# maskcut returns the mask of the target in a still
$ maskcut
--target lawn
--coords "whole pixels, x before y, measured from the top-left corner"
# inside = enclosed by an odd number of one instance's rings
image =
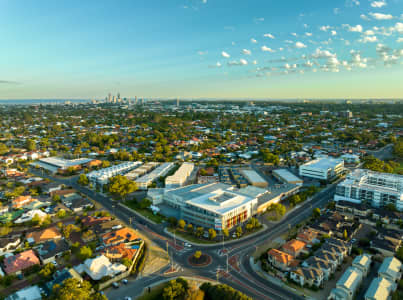
[[[130,208],[134,210],[139,213],[145,217],[158,224],[160,224],[164,221],[167,220],[165,219],[167,218],[160,214],[159,213],[155,214],[149,209],[145,208],[147,209],[140,208],[135,201],[127,201],[123,204]]]
[[[176,232],[176,236],[182,237],[184,239],[190,242],[204,244],[211,244],[220,243],[217,241],[212,241],[198,238],[193,235],[186,232],[180,231],[177,228]],[[174,229],[170,228],[168,228],[168,232],[169,231],[172,233],[174,233]]]

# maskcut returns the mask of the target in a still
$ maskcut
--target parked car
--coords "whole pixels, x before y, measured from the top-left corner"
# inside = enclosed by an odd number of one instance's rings
[[[115,283],[112,283],[112,286],[117,289],[118,287],[119,289],[119,284],[117,282],[113,282]]]
[[[128,280],[127,279],[123,279],[122,282],[123,284],[127,284],[128,282]]]
[[[186,242],[184,244],[185,247],[190,248],[192,247],[192,245]]]
[[[132,300],[132,298],[128,296],[127,296],[123,299],[128,300]]]

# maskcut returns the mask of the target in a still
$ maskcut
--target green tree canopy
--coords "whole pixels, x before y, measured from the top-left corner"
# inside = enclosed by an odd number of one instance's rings
[[[131,193],[132,193],[137,190],[137,186],[136,183],[128,179],[124,176],[120,175],[117,175],[109,180],[109,183],[107,187],[108,192],[116,196],[124,197]]]

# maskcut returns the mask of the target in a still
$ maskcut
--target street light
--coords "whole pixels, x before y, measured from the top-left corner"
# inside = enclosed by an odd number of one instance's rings
[[[226,253],[226,272],[228,275],[229,270],[228,272],[228,253]]]

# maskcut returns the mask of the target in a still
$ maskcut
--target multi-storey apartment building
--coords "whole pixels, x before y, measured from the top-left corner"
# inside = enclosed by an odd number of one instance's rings
[[[368,203],[375,207],[381,207],[390,204],[394,205],[399,211],[403,211],[403,176],[401,175],[375,172],[368,170],[360,169],[356,169],[347,176],[345,180],[338,184],[334,198],[336,201],[343,200],[355,203],[367,202]]]

